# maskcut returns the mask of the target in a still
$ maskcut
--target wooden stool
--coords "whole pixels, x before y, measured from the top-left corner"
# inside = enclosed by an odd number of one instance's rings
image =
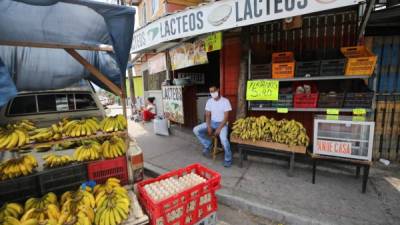
[[[219,144],[219,137],[214,135],[212,137],[212,142],[213,144],[211,154],[212,152],[212,157],[214,161],[215,161],[217,154],[218,154],[224,151],[224,149],[218,146]]]

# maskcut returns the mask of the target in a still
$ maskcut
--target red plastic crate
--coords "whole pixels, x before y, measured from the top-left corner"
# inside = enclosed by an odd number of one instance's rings
[[[217,210],[217,199],[215,195],[216,190],[222,186],[220,184],[221,178],[220,174],[205,167],[199,164],[194,164],[187,167],[170,172],[156,178],[150,179],[140,182],[137,186],[139,194],[139,199],[149,216],[151,225],[190,225],[194,224]],[[197,185],[180,193],[158,202],[155,202],[147,193],[144,188],[145,185],[172,177],[179,177],[190,173],[193,172],[201,176],[206,179],[206,182]]]
[[[319,96],[318,91],[317,93],[303,94],[295,94],[294,97],[294,108],[315,108],[317,107],[318,97]]]
[[[122,185],[124,185],[128,184],[128,179],[127,162],[125,156],[121,156],[114,159],[104,160],[89,163],[87,167],[88,171],[88,178],[97,182],[95,183],[105,183],[108,178],[113,177],[120,179]]]
[[[311,93],[295,93],[294,95],[293,102],[294,108],[315,108],[317,107],[318,99],[319,95],[316,83],[314,82],[295,82],[293,85],[293,91],[296,92],[297,87],[300,86],[307,85],[311,86]]]

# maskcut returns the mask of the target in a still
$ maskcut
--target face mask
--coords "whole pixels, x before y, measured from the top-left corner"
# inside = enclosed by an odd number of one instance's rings
[[[214,99],[218,98],[219,94],[217,90],[216,92],[212,92],[210,93],[212,98],[214,98]]]

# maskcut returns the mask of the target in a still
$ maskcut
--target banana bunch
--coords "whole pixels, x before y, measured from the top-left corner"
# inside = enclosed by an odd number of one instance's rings
[[[3,222],[5,217],[10,216],[8,217],[13,217],[17,219],[19,219],[22,215],[24,211],[23,207],[20,204],[16,203],[5,203],[0,209],[0,224]]]
[[[111,188],[117,187],[121,187],[120,182],[121,181],[117,178],[111,177],[112,178],[108,178],[106,182],[103,184],[99,184],[95,185],[93,192],[96,197],[98,193],[106,190],[106,188],[113,189]]]
[[[60,201],[62,205],[62,209],[70,209],[72,205],[73,206],[75,206],[71,208],[79,208],[79,206],[85,206],[89,207],[93,209],[95,208],[95,199],[92,193],[80,189],[76,191],[68,191],[62,194]]]
[[[126,151],[126,147],[125,142],[122,138],[114,135],[108,140],[104,141],[102,145],[102,154],[104,158],[109,159],[115,158],[120,156],[125,155]]]
[[[100,158],[101,149],[101,145],[98,142],[94,141],[85,141],[83,145],[79,147],[74,151],[73,158],[78,161],[83,161],[96,160]]]
[[[24,176],[32,173],[34,168],[36,168],[38,165],[37,161],[32,155],[28,154],[29,155],[25,155],[18,158],[13,158],[8,160],[3,163],[0,164],[0,174],[1,180],[3,180],[15,178],[24,175]]]
[[[94,209],[95,205],[95,200],[93,194],[87,191],[81,190],[80,189],[76,191],[68,191],[64,193],[61,197],[61,201],[62,205],[61,212],[62,215],[59,220],[59,224],[64,224],[69,223],[67,224],[86,225],[91,225],[94,221],[95,217],[95,213]]]
[[[32,131],[36,129],[36,127],[34,123],[28,120],[25,119],[17,122],[13,125],[14,127],[22,129],[28,131]]]
[[[257,140],[266,141],[270,141],[289,145],[290,146],[309,146],[309,138],[307,135],[306,130],[301,123],[294,120],[289,121],[285,119],[278,121],[272,118],[270,119],[264,116],[259,117],[251,117],[243,118],[236,120],[233,124],[233,130],[231,136],[239,138],[243,140],[252,140],[253,142]]]
[[[24,205],[25,212],[27,212],[31,209],[43,209],[47,207],[48,205],[52,204],[57,206],[58,204],[57,196],[52,192],[50,192],[40,198],[29,198],[25,203],[25,207]]]
[[[4,222],[3,221],[2,225],[39,225],[39,221],[36,219],[31,219],[23,221],[21,221],[16,218],[10,216],[6,216],[8,217],[5,217]]]
[[[62,138],[62,127],[61,122],[58,124],[52,124],[51,127],[42,128],[38,128],[33,131],[33,135],[30,138],[30,140],[37,142],[46,142],[54,140],[61,140]]]
[[[67,155],[60,155],[50,154],[42,157],[44,160],[45,161],[43,165],[44,165],[44,167],[52,168],[62,166],[67,165],[73,162],[74,161],[73,158]]]
[[[108,186],[103,190],[99,191],[95,197],[96,204],[97,210],[96,208],[95,221],[95,225],[116,225],[121,224],[124,220],[128,218],[129,211],[130,207],[130,199],[127,190],[124,188],[119,186],[113,187]]]
[[[74,120],[67,122],[63,128],[64,133],[68,136],[70,137],[74,137],[89,136],[95,134],[99,128],[99,126],[98,122],[96,118],[87,118],[89,119],[75,120]]]
[[[75,142],[71,141],[65,141],[63,142],[58,144],[60,148],[60,149],[65,150],[63,149],[68,149],[74,146],[75,144]]]
[[[45,222],[49,220],[53,221],[57,221],[59,219],[60,215],[60,211],[57,205],[53,204],[49,204],[42,208],[32,208],[25,212],[26,213],[22,216],[20,221],[23,222],[33,219],[36,219],[40,224]]]
[[[53,144],[49,143],[40,143],[42,144],[38,144],[33,147],[35,148],[37,152],[45,152],[50,150],[53,146]]]
[[[127,127],[127,121],[123,115],[115,115],[117,116],[113,116],[104,118],[100,124],[100,128],[105,132],[109,132],[122,131],[126,129]]]
[[[29,135],[25,129],[17,127],[13,127],[12,125],[8,125],[7,128],[4,128],[0,129],[0,150],[5,149],[9,149],[7,150],[13,149],[19,147],[21,147],[26,144],[29,143]]]

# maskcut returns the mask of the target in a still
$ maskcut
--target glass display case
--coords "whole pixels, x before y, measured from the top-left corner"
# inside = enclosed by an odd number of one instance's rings
[[[375,122],[364,118],[365,117],[339,116],[319,115],[314,118],[314,129],[313,152],[316,154],[333,156],[371,161]]]

